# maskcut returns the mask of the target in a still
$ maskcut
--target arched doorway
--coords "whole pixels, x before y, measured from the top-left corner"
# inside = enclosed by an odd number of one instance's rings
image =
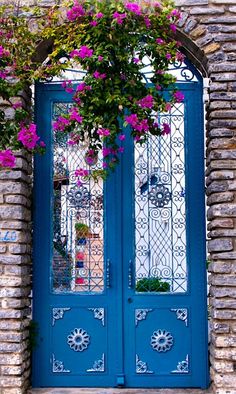
[[[36,117],[39,130],[48,147],[46,155],[35,162],[34,320],[38,323],[40,340],[34,356],[33,386],[78,386],[175,387],[204,387],[208,386],[205,241],[204,176],[204,150],[202,80],[198,72],[188,63],[173,66],[172,72],[176,73],[178,89],[185,94],[184,102],[177,104],[165,113],[157,115],[158,122],[171,124],[172,134],[162,137],[150,137],[144,145],[134,147],[128,131],[124,130],[124,138],[121,142],[122,157],[120,165],[106,182],[89,180],[77,185],[74,171],[86,166],[81,153],[88,148],[85,143],[75,149],[64,135],[53,131],[53,123],[59,115],[70,109],[71,99],[58,82],[39,84],[36,90]],[[147,64],[143,76],[148,84],[150,71]],[[89,164],[99,170],[101,164],[99,156],[97,161]]]

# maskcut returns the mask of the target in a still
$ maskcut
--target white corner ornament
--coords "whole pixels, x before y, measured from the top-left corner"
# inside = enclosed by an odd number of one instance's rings
[[[170,332],[169,332],[165,330],[159,329],[156,331],[154,331],[152,336],[151,337],[151,343],[150,343],[153,349],[159,352],[165,352],[169,351],[172,347],[174,342],[173,341],[173,337]]]
[[[71,349],[77,352],[81,352],[87,349],[88,346],[90,342],[90,337],[86,331],[84,329],[80,328],[75,328],[72,332],[71,330],[71,334],[67,336],[67,342]]]

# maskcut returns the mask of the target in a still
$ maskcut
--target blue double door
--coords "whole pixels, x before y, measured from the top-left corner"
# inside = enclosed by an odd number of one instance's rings
[[[201,86],[199,82],[191,82],[178,86],[185,94],[185,103],[177,104],[170,112],[159,115],[159,122],[168,122],[171,126],[171,135],[160,138],[150,136],[145,145],[134,147],[127,130],[121,162],[115,172],[105,181],[84,180],[81,185],[76,183],[75,170],[86,166],[84,154],[88,148],[88,142],[84,141],[75,148],[63,133],[53,131],[53,124],[59,115],[69,111],[72,105],[70,97],[58,84],[39,84],[36,90],[36,118],[40,134],[47,146],[46,155],[35,159],[34,224],[34,320],[37,329],[37,344],[33,353],[33,386],[38,387],[176,387],[208,387],[205,241],[203,147]],[[100,168],[102,160],[99,156],[92,168]]]

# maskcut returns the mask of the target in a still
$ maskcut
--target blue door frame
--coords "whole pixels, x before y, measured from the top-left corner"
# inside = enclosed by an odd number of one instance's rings
[[[180,293],[135,293],[135,252],[134,207],[134,157],[132,141],[126,137],[121,164],[104,185],[105,210],[104,217],[104,279],[105,283],[104,292],[97,294],[75,294],[67,293],[57,294],[52,292],[52,251],[53,235],[52,231],[53,193],[53,159],[51,125],[53,103],[70,103],[71,97],[57,84],[39,84],[36,88],[36,120],[41,137],[48,147],[45,156],[35,158],[34,208],[34,294],[33,320],[37,323],[39,332],[36,348],[33,353],[33,387],[113,387],[117,386],[136,387],[208,387],[207,328],[206,283],[204,173],[204,149],[202,95],[202,82],[181,83],[178,87],[185,95],[184,127],[185,131],[185,165],[186,237],[188,284],[187,291]],[[68,335],[76,329],[82,329],[83,351],[76,351],[68,345]],[[161,350],[157,351],[150,343],[161,344]],[[168,344],[171,349],[164,350],[161,340]]]

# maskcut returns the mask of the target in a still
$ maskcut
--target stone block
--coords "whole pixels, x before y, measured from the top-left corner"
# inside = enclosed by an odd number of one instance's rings
[[[192,7],[192,9],[190,9],[190,14],[193,15],[209,15],[220,14],[224,14],[224,8],[222,7]]]
[[[232,373],[230,374],[222,374],[216,373],[214,376],[214,382],[217,387],[221,387],[225,389],[228,388],[226,387],[232,388],[236,387],[236,375]]]
[[[230,329],[229,323],[228,323],[215,322],[211,324],[211,331],[214,332],[218,334],[222,334],[229,333]]]
[[[209,272],[218,273],[230,273],[232,269],[232,262],[224,261],[220,262],[219,261],[215,262],[211,262],[208,268]]]
[[[231,170],[235,168],[235,165],[236,151],[235,149],[231,149],[229,150],[212,150],[209,155],[210,165],[212,170],[229,169]]]
[[[210,138],[221,137],[233,137],[233,130],[224,128],[225,129],[216,128],[218,129],[213,129],[209,131],[209,136]],[[214,103],[214,102],[215,101],[211,102]],[[226,103],[227,105],[227,102]]]
[[[8,256],[10,255],[0,255],[0,263],[5,264],[12,264],[16,265],[21,264],[27,264],[31,262],[30,256],[22,255],[14,255]]]
[[[198,26],[193,30],[191,31],[190,36],[194,39],[198,38],[204,34],[205,34],[206,30],[206,28],[202,26]],[[217,44],[218,46],[220,45],[218,44]]]
[[[227,299],[223,298],[221,299],[215,298],[217,299],[211,299],[211,304],[214,308],[219,309],[236,309],[236,300],[234,299]],[[230,344],[229,346],[231,346]]]
[[[236,279],[235,275],[215,275],[217,274],[213,275],[209,278],[210,282],[212,285],[216,285],[224,287],[231,286],[236,287]],[[232,253],[236,253],[236,252],[230,252]],[[228,253],[230,253],[229,251]],[[236,314],[236,311],[235,312]]]
[[[228,86],[227,83],[210,82],[209,89],[210,92],[223,91],[227,91]],[[217,45],[220,47],[220,46],[218,43]]]
[[[219,219],[215,219],[210,222],[209,222],[207,227],[209,231],[210,230],[216,228],[234,228],[234,220],[230,218],[224,219],[226,218],[217,218]]]
[[[223,238],[221,239],[216,239],[208,241],[208,250],[209,252],[220,251],[224,251],[233,250],[233,244],[231,239],[227,239]]]
[[[227,252],[215,253],[211,254],[211,258],[214,260],[222,259],[231,260],[235,260],[236,258],[236,252],[229,252],[231,251]]]
[[[236,288],[230,287],[210,286],[210,288],[209,292],[212,297],[227,297],[236,298]]]
[[[210,195],[207,199],[207,205],[210,205],[222,202],[232,202],[234,199],[234,193],[232,192],[225,192],[223,193],[215,193]]]
[[[15,387],[22,387],[24,384],[24,380],[23,376],[19,377],[0,377],[0,387],[10,387],[8,388]]]
[[[236,237],[236,229],[230,230],[232,229],[216,229],[218,230],[213,230],[208,234],[209,238],[222,237]]]
[[[223,373],[227,373],[234,372],[234,366],[233,362],[225,361],[212,360],[211,366],[212,365],[213,369],[214,368],[216,372]]]
[[[215,109],[227,109],[231,108],[231,103],[226,101],[213,101],[211,102],[210,103],[209,108],[210,110]],[[219,137],[221,137],[220,135]]]
[[[21,365],[24,361],[25,359],[24,354],[6,354],[2,353],[1,355],[0,353],[0,365]]]
[[[30,183],[30,179],[28,175],[25,174],[25,172],[18,170],[1,170],[0,173],[0,180],[10,180],[17,181],[17,180],[22,182],[29,183]]]
[[[21,205],[29,207],[31,204],[31,203],[30,199],[25,197],[26,196],[16,195],[6,195],[5,198],[5,202],[9,204],[14,204]]]
[[[2,287],[4,288],[0,288],[0,297],[27,297],[30,293],[30,287],[19,288],[15,287]]]
[[[228,182],[226,181],[212,181],[207,188],[206,192],[207,196],[211,195],[213,193],[220,193],[225,192],[227,191],[229,187],[228,186]]]
[[[234,171],[226,170],[220,170],[218,171],[212,171],[206,181],[207,185],[208,184],[213,181],[218,180],[228,180],[233,179],[235,178],[235,174]]]
[[[229,310],[222,309],[218,310],[212,310],[211,313],[212,317],[216,319],[229,320],[235,320],[236,318],[236,310]],[[236,352],[236,349],[235,350]]]
[[[3,194],[22,194],[28,197],[30,194],[30,188],[23,184],[19,182],[1,182],[0,185],[0,193]]]
[[[7,332],[0,331],[0,342],[21,342],[23,339],[23,333],[19,332],[11,332],[7,331]]]
[[[236,217],[236,204],[234,203],[231,204],[217,204],[213,206],[211,206],[208,210],[208,218],[211,219],[215,218],[216,217]]]
[[[30,211],[23,207],[19,206],[10,206],[6,205],[4,206],[0,206],[0,220],[4,220],[8,219],[9,220],[14,219],[12,220],[16,219],[28,221],[32,218],[31,217]]]

